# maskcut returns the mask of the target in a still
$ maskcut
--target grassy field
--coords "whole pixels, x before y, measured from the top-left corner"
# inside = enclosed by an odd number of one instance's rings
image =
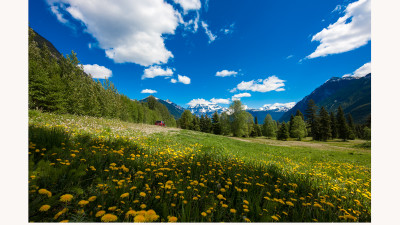
[[[173,128],[164,128],[148,125],[132,124],[115,120],[67,115],[58,115],[29,111],[29,221],[40,222],[98,222],[102,221],[133,222],[211,222],[271,222],[275,221],[300,222],[308,221],[333,222],[371,221],[371,151],[353,147],[361,141],[317,143],[306,140],[302,142],[281,142],[259,138],[238,139]],[[282,143],[288,146],[276,146]]]

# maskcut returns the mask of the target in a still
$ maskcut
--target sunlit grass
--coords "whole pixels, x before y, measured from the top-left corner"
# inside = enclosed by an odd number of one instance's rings
[[[29,138],[29,220],[37,222],[57,222],[65,220],[72,222],[113,222],[160,222],[164,221],[191,222],[224,222],[322,221],[326,222],[353,221],[371,221],[371,174],[369,153],[350,154],[346,151],[340,152],[293,147],[280,147],[240,141],[220,136],[189,131],[181,131],[177,133],[160,133],[149,135],[135,131],[129,123],[119,121],[67,115],[62,116],[35,112],[30,113]]]

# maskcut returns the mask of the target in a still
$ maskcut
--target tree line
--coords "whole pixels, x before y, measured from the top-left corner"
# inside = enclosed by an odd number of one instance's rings
[[[229,106],[229,110],[219,114],[216,112],[210,117],[202,115],[199,117],[193,114],[189,110],[185,110],[178,121],[178,126],[183,129],[187,129],[220,135],[232,135],[238,137],[256,137],[263,136],[267,138],[275,138],[279,140],[286,140],[289,138],[294,138],[298,140],[310,136],[313,140],[324,141],[331,139],[340,138],[344,140],[359,138],[370,140],[371,134],[371,129],[370,119],[364,124],[354,124],[351,114],[347,114],[347,120],[340,105],[335,116],[334,112],[328,113],[323,106],[318,109],[313,100],[309,101],[305,116],[300,110],[297,110],[296,115],[292,115],[289,122],[281,122],[273,120],[269,113],[265,118],[263,124],[259,124],[257,117],[253,118],[251,114],[245,111],[240,100],[236,100]]]
[[[56,57],[45,44],[41,49],[35,39],[35,32],[30,28],[29,33],[29,100],[28,105],[30,109],[35,109],[47,112],[64,113],[110,118],[118,118],[124,121],[139,123],[153,124],[158,120],[163,120],[167,126],[176,126],[176,121],[165,106],[154,99],[156,102],[151,100],[144,103],[131,99],[124,95],[119,93],[113,84],[107,79],[103,82],[95,80],[83,72],[83,67],[80,65],[76,55],[73,51],[65,57]]]

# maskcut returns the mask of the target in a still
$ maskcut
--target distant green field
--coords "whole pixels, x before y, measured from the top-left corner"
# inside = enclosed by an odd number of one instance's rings
[[[331,142],[319,145],[295,146],[296,141],[287,146],[277,146],[266,144],[262,138],[237,140],[227,137],[191,131],[128,123],[115,120],[67,115],[58,115],[29,111],[29,221],[40,222],[95,222],[106,221],[129,222],[161,222],[165,221],[190,222],[274,222],[315,222],[371,222],[371,155],[369,150],[353,147],[364,142]]]

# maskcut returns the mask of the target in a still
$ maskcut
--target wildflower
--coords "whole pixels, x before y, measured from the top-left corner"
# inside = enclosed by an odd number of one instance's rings
[[[171,203],[171,207],[175,207],[176,205],[177,204]]]
[[[125,193],[121,195],[120,198],[125,198],[129,196],[129,193]]]
[[[51,197],[52,195],[53,194],[49,191],[45,189],[39,189],[38,193],[44,195],[48,195],[46,196]]]
[[[95,214],[95,217],[99,217],[103,216],[106,212],[103,210],[99,211]]]
[[[134,222],[145,222],[146,220],[144,216],[142,215],[137,215],[136,217],[135,215]]]
[[[111,206],[113,207],[109,207],[108,210],[111,211],[115,211],[117,207],[115,206]]]
[[[294,205],[292,202],[288,201],[287,200],[286,204],[293,207]]]
[[[82,207],[89,203],[89,201],[83,200],[82,200],[78,202],[78,205]]]
[[[279,218],[275,216],[272,216],[270,217],[276,221],[280,220],[279,219]]]
[[[244,200],[243,203],[247,205],[250,203],[246,200]]]
[[[89,197],[88,201],[91,202],[95,201],[97,198],[96,196],[92,196],[90,197]]]
[[[155,196],[156,199],[160,199],[160,196],[156,195],[158,196]]]
[[[130,210],[125,214],[125,218],[128,218],[130,216],[135,216],[137,214],[135,210]]]
[[[73,196],[74,195],[69,194],[65,194],[61,196],[60,199],[61,202],[68,202],[72,200]]]
[[[62,215],[64,213],[68,211],[67,207],[66,209],[65,207],[64,209],[57,213],[54,217],[54,219],[58,219],[58,217]]]
[[[193,197],[193,200],[198,200],[198,197]]]
[[[184,199],[183,203],[186,204],[189,202],[185,200]]]
[[[101,221],[106,222],[112,222],[117,220],[118,219],[116,215],[110,214],[104,214],[106,215],[102,216]]]
[[[222,204],[223,209],[224,208],[227,208],[229,206],[225,204]]]
[[[145,197],[146,195],[146,193],[144,192],[140,192],[140,194],[138,194],[142,197]]]
[[[230,209],[231,214],[232,213],[236,213],[236,210],[234,209]]]
[[[227,191],[223,188],[221,188],[220,190],[221,192],[225,192]]]
[[[244,211],[245,212],[249,212],[249,209],[245,208]]]
[[[140,208],[145,209],[147,207],[146,204],[142,204],[141,203]]]
[[[205,216],[206,218],[207,214],[206,212],[202,212],[201,214],[204,218]]]
[[[224,195],[219,194],[218,196],[217,194],[217,198],[221,200],[222,199],[226,199],[222,196]]]
[[[251,222],[251,220],[247,218],[245,218],[245,222]]]
[[[178,218],[173,216],[168,218],[168,222],[177,222]]]
[[[39,211],[43,212],[48,211],[48,208],[49,210],[51,206],[49,205],[44,205],[40,207]]]

